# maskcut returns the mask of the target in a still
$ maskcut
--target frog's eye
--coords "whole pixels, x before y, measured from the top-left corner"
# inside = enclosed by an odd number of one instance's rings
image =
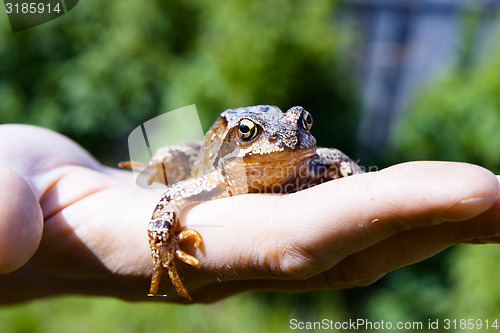
[[[312,117],[310,113],[304,110],[303,109],[301,116],[301,123],[303,128],[308,131],[312,126],[313,121]]]
[[[250,120],[245,118],[240,121],[238,127],[238,134],[241,139],[245,141],[247,141],[251,140],[256,137],[257,133],[257,126],[254,122]]]

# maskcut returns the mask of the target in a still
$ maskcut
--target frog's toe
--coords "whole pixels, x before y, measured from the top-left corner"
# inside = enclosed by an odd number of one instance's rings
[[[161,270],[161,262],[158,266],[156,262],[155,263],[155,264],[151,281],[150,290],[148,296],[157,296],[158,294],[159,287],[161,276],[162,271]]]
[[[134,161],[122,161],[124,162],[119,162],[118,165],[119,168],[127,168],[139,170],[143,170],[148,167],[147,166],[147,165],[143,163]]]
[[[178,242],[180,243],[191,238],[192,240],[193,238],[195,242],[194,245],[197,249],[198,248],[200,247],[203,241],[202,237],[201,236],[196,230],[192,229],[188,229],[181,231],[178,236]]]
[[[198,259],[193,256],[190,255],[179,249],[177,249],[176,252],[176,256],[177,258],[185,263],[195,267],[199,269],[201,266],[201,265]]]
[[[195,230],[191,229],[187,229],[180,232],[177,236],[177,245],[190,239],[194,240],[194,247],[199,248],[203,241],[201,235]],[[183,251],[177,246],[175,253],[177,258],[182,261],[188,264],[197,268],[201,267],[199,260]]]

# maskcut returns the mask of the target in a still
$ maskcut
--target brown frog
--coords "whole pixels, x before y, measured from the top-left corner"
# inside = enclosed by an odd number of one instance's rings
[[[190,302],[191,298],[178,273],[175,258],[195,267],[200,268],[200,262],[194,257],[181,250],[179,245],[187,239],[193,239],[195,248],[202,244],[202,239],[198,232],[192,229],[179,230],[179,214],[184,208],[197,203],[224,197],[248,193],[290,193],[316,185],[323,182],[363,172],[357,164],[339,150],[331,148],[317,148],[313,137],[310,132],[313,120],[309,112],[298,106],[293,107],[284,113],[277,107],[264,105],[225,110],[206,134],[203,142],[164,147],[158,150],[150,160],[149,175],[149,182],[161,182],[169,185],[166,192],[155,208],[148,229],[150,244],[154,266],[149,295],[157,295],[162,271],[166,269],[175,288],[181,297]],[[134,163],[123,163],[122,166],[134,166]]]

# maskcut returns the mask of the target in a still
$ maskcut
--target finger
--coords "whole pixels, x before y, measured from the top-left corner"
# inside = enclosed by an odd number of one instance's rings
[[[481,215],[468,221],[449,223],[407,231],[394,236],[360,252],[354,254],[346,258],[330,270],[324,273],[326,277],[318,277],[319,281],[324,281],[324,288],[347,288],[371,284],[386,274],[394,270],[426,259],[453,245],[461,243],[486,243],[490,241],[499,240],[500,232],[500,206],[496,204],[496,207]],[[316,285],[316,281],[312,281],[312,285]]]
[[[43,227],[43,222],[42,213],[38,201],[28,185],[18,174],[9,169],[4,167],[0,167],[0,273],[8,273],[13,271],[24,265],[33,255],[38,247],[41,238]]]
[[[394,236],[370,248],[348,257],[329,270],[312,277],[303,280],[297,279],[288,280],[282,279],[234,280],[213,283],[201,289],[192,291],[193,297],[199,302],[212,302],[238,293],[252,291],[308,291],[326,289],[339,289],[365,286],[373,283],[388,273],[396,269],[425,259],[459,242],[461,235],[450,233],[445,224],[406,232],[401,235]],[[478,243],[500,242],[500,236],[477,240]]]
[[[345,257],[362,250],[403,231],[440,224],[445,222],[466,220],[483,212],[493,205],[498,197],[499,186],[495,176],[487,170],[470,164],[434,162],[415,162],[398,165],[375,173],[361,175],[317,187],[308,192],[304,191],[292,196],[291,201],[281,213],[288,218],[281,218],[282,223],[286,222],[282,229],[298,228],[288,238],[288,243],[297,240],[295,247],[312,258],[324,264],[324,268],[331,267]],[[293,251],[288,252],[292,255],[281,260],[286,265],[289,259],[292,269],[297,269]],[[301,201],[308,204],[313,203],[312,209],[308,209],[306,214],[299,208]],[[301,238],[296,238],[299,231]],[[306,221],[316,221],[310,224]]]
[[[464,241],[464,243],[475,244],[500,244],[500,237],[492,237],[490,234],[489,236],[477,237],[477,238],[466,241]],[[496,216],[500,216],[500,204],[497,200],[497,203],[489,210],[484,214],[489,214],[491,213],[494,217]],[[500,176],[497,176],[497,179],[500,183]]]
[[[203,291],[197,299],[201,301],[210,301],[228,296],[234,293],[251,290],[265,290],[298,291],[347,288],[367,285],[374,282],[386,274],[396,269],[425,259],[453,245],[460,243],[500,243],[500,199],[488,211],[468,221],[448,223],[402,232],[358,253],[349,256],[328,271],[304,280],[281,280],[231,281],[215,284]]]
[[[326,183],[292,195],[280,196],[245,196],[213,201],[195,207],[186,214],[186,222],[199,231],[205,242],[204,251],[199,251],[196,256],[203,258],[202,263],[226,277],[237,278],[246,274],[253,274],[262,278],[280,275],[295,278],[304,278],[329,269],[345,258],[404,231],[454,221],[469,219],[488,209],[497,200],[499,184],[494,175],[481,167],[462,163],[432,162],[415,162],[398,165],[378,172],[358,175]],[[240,238],[233,235],[245,235]]]

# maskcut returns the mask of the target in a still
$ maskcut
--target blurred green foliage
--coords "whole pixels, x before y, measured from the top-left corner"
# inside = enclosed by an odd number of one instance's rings
[[[299,300],[291,294],[282,294],[278,297],[272,293],[268,294],[265,303],[261,298],[251,294],[241,295],[210,305],[196,305],[184,306],[155,303],[129,303],[109,298],[105,299],[78,297],[63,297],[37,301],[24,305],[5,308],[0,311],[0,332],[4,333],[87,332],[97,332],[101,333],[114,332],[126,333],[139,332],[240,332],[244,333],[271,332],[290,332],[290,320],[294,318],[300,321],[329,319],[334,320],[342,320],[346,315],[342,308],[341,298],[335,292],[314,292]]]
[[[352,81],[342,65],[341,53],[347,42],[346,34],[334,25],[335,2],[325,0],[309,1],[247,1],[214,3],[198,0],[187,2],[177,0],[140,2],[87,0],[80,2],[77,7],[63,17],[33,29],[14,34],[5,33],[0,40],[0,121],[30,123],[52,128],[73,138],[103,160],[119,153],[121,159],[126,158],[125,138],[133,128],[159,114],[196,103],[205,131],[223,109],[258,104],[273,104],[285,109],[294,105],[302,105],[312,112],[316,122],[314,129],[320,143],[327,145],[336,140],[338,146],[349,151],[354,145],[357,108]]]
[[[427,159],[464,161],[478,164],[490,169],[494,172],[500,173],[500,136],[500,59],[500,44],[497,44],[486,59],[472,67],[454,67],[441,74],[434,84],[429,85],[417,96],[397,127],[393,139],[397,151],[396,158],[407,160]]]

